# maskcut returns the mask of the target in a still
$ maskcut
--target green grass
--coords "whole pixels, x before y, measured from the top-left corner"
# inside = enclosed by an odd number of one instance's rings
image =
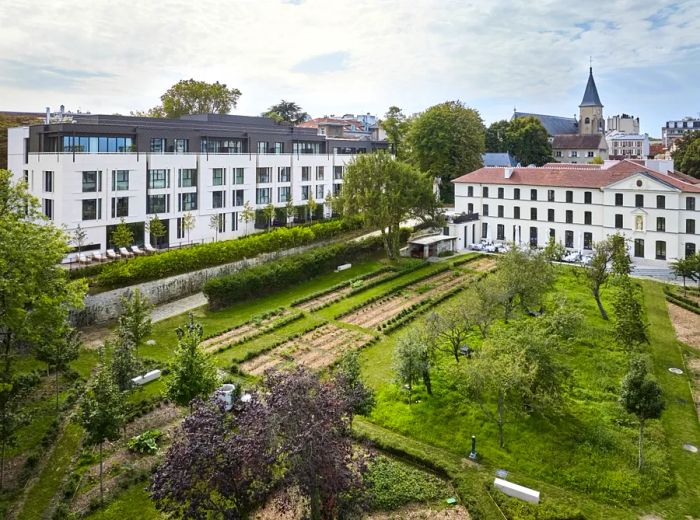
[[[132,519],[147,520],[160,520],[164,518],[156,509],[145,488],[147,483],[138,483],[131,486],[110,503],[104,508],[96,511],[86,517],[91,520],[128,520]]]
[[[69,422],[60,436],[55,447],[37,480],[29,491],[23,508],[18,517],[19,520],[34,520],[42,518],[52,499],[58,492],[69,468],[71,459],[76,453],[82,440],[83,430],[79,425]]]

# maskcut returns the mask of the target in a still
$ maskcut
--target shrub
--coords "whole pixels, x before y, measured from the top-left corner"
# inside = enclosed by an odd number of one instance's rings
[[[157,452],[158,448],[157,442],[163,434],[159,429],[151,429],[131,438],[128,442],[128,447],[130,451],[142,454],[153,454]]]

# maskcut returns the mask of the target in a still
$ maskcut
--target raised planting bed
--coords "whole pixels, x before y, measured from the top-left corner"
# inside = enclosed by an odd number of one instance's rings
[[[361,348],[374,341],[376,336],[353,329],[347,329],[334,324],[325,324],[296,338],[288,340],[266,352],[241,364],[239,368],[242,372],[257,376],[263,375],[266,370],[273,369],[285,364],[298,364],[317,370],[330,366],[346,352],[352,350]]]

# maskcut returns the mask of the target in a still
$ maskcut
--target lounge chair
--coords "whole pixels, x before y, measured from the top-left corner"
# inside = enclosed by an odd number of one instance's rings
[[[146,243],[144,246],[145,252],[150,253],[154,253],[157,251],[150,243]]]
[[[112,260],[120,258],[121,255],[117,253],[112,249],[108,249],[107,251],[106,249],[106,255],[108,259],[112,259]]]
[[[89,264],[91,261],[91,257],[85,255],[81,253],[81,254],[78,255],[78,259],[79,263],[84,264]]]
[[[96,261],[100,262],[105,261],[107,260],[106,256],[101,253],[95,253],[93,256],[93,260]]]
[[[134,253],[132,253],[129,251],[128,251],[126,247],[120,247],[119,250],[120,255],[121,255],[128,258],[134,256]]]
[[[134,254],[139,255],[145,255],[146,253],[146,252],[140,249],[137,245],[133,245],[131,248],[131,250]]]

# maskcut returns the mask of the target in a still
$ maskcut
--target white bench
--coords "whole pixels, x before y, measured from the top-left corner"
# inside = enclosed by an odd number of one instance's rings
[[[494,481],[494,486],[502,492],[509,496],[521,499],[528,502],[538,504],[540,499],[540,492],[496,477]]]
[[[340,272],[351,268],[353,264],[347,263],[338,266],[335,271],[338,272]]]
[[[159,378],[161,375],[161,370],[157,369],[138,377],[132,378],[132,382],[136,385],[143,385],[149,382]]]

